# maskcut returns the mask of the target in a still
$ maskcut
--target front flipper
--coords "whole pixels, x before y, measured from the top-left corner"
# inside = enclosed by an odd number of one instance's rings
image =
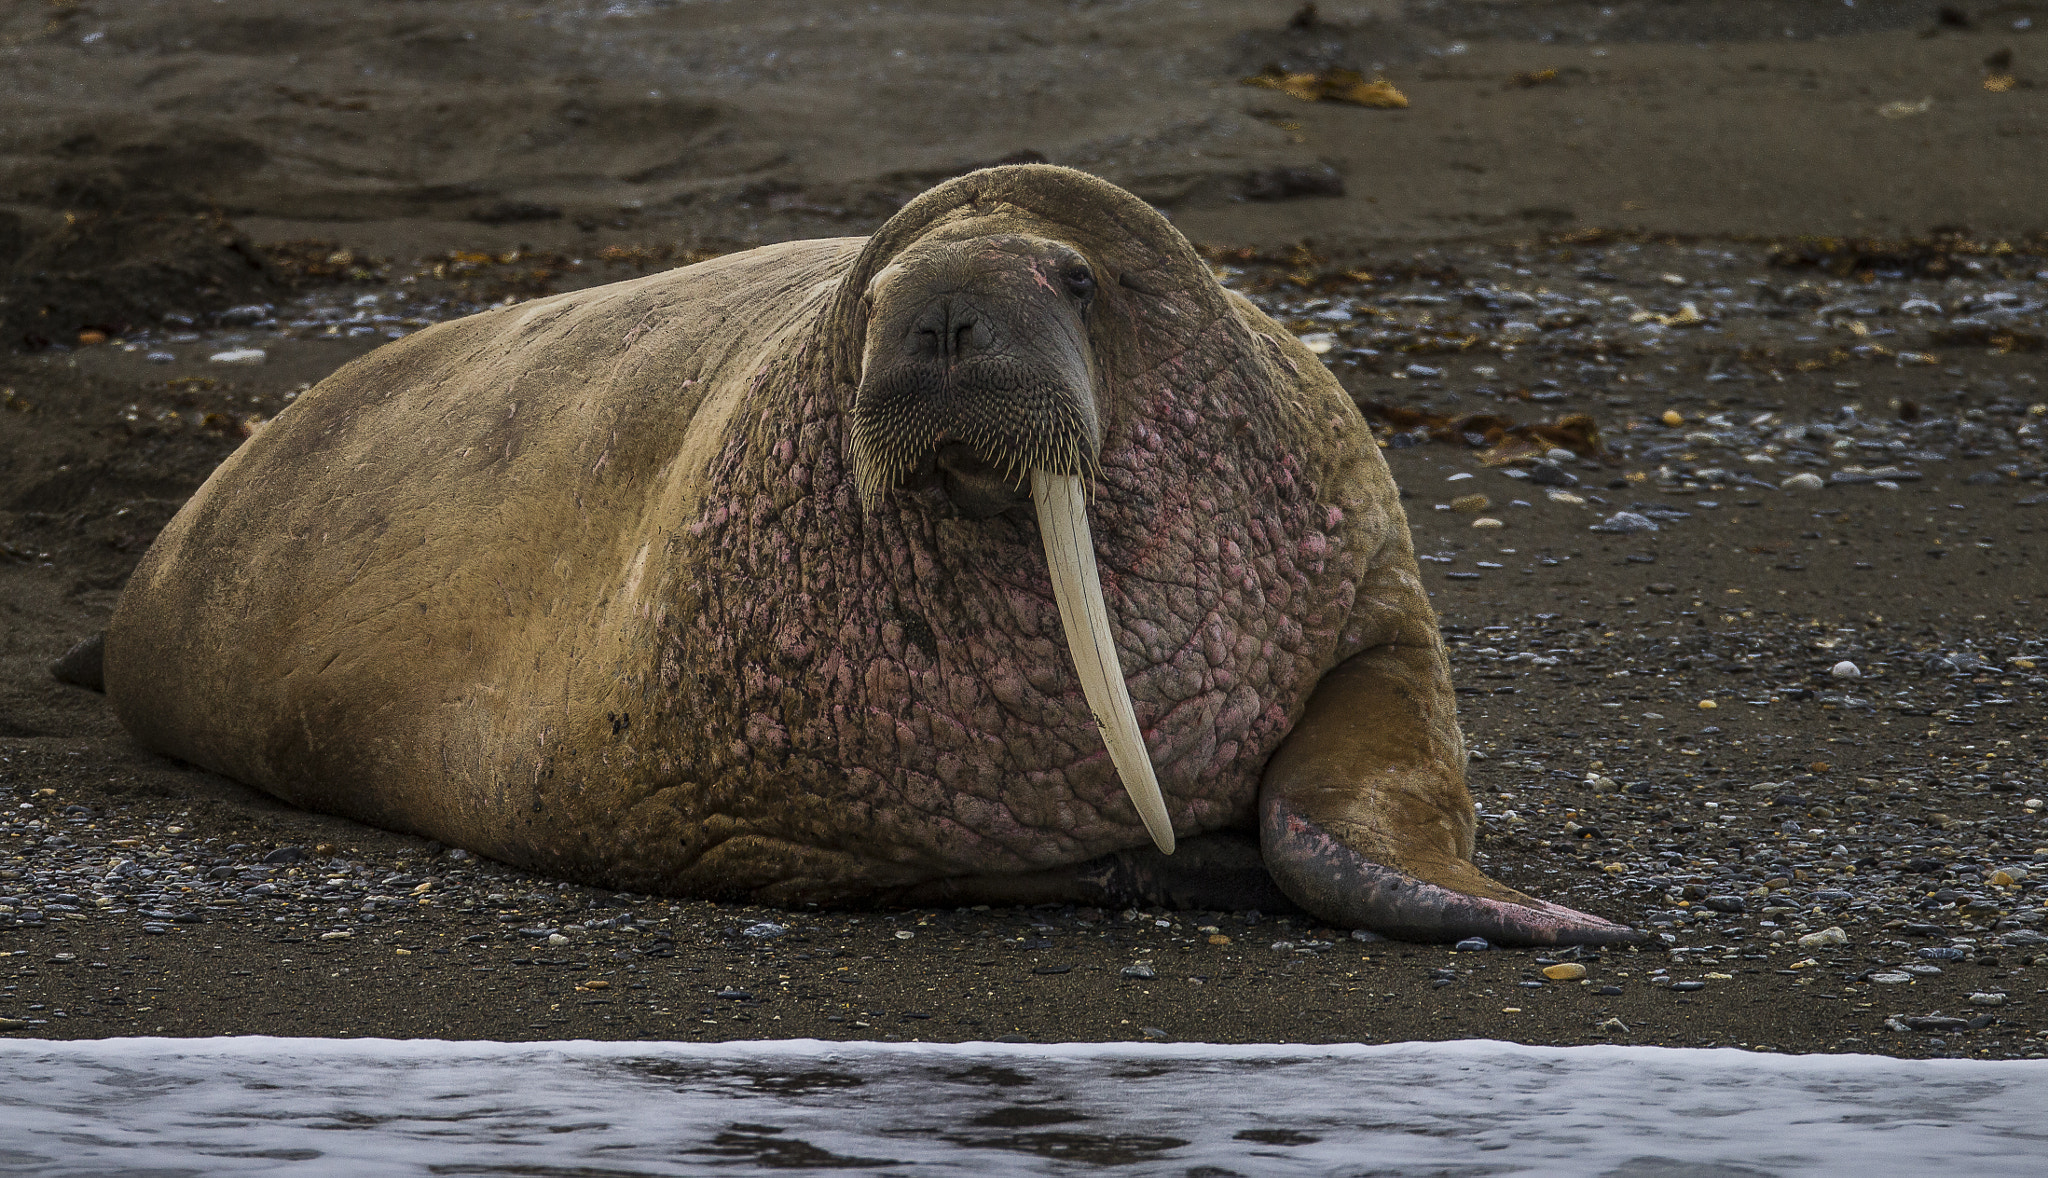
[[[1476,936],[1504,945],[1598,944],[1639,941],[1642,935],[1624,926],[1529,896],[1490,880],[1471,863],[1475,814],[1464,784],[1462,745],[1442,656],[1434,646],[1383,646],[1365,650],[1323,676],[1302,718],[1268,764],[1259,801],[1264,863],[1281,890],[1315,916],[1337,927],[1363,928],[1405,940],[1444,941]]]

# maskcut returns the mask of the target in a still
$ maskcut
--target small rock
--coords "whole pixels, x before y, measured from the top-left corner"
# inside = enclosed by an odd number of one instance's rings
[[[1705,981],[1687,980],[1672,983],[1669,988],[1674,991],[1688,992],[1702,990],[1706,987]]]
[[[1981,1006],[2003,1006],[2007,1001],[2008,995],[1998,992],[1974,992],[1969,995],[1968,1000],[1971,1004]]]
[[[177,357],[174,353],[163,351],[151,351],[145,354],[146,362],[157,364],[167,364],[175,362]]]
[[[1587,977],[1588,970],[1583,964],[1567,962],[1544,967],[1541,971],[1546,978],[1557,981],[1578,980]]]
[[[571,939],[567,936],[559,932],[552,932],[545,939],[546,944],[557,947],[565,946],[571,943]]]
[[[1684,416],[1674,409],[1667,409],[1661,416],[1660,420],[1666,427],[1676,427],[1683,424]]]
[[[1482,494],[1471,494],[1457,497],[1451,500],[1451,506],[1454,511],[1465,513],[1474,513],[1485,510],[1490,504],[1490,499]]]
[[[1645,516],[1635,512],[1623,511],[1614,514],[1600,524],[1592,525],[1589,530],[1608,533],[1627,534],[1659,531],[1659,525]]]
[[[1678,591],[1677,585],[1671,583],[1659,582],[1647,585],[1647,591],[1654,595],[1675,595]]]
[[[742,936],[756,940],[764,940],[778,938],[786,935],[788,931],[787,926],[778,923],[765,921],[753,924],[742,930]]]
[[[752,1000],[754,996],[751,991],[735,988],[725,988],[716,993],[716,997],[735,1001],[745,1001]]]
[[[1809,492],[1822,490],[1825,484],[1819,476],[1811,473],[1801,473],[1788,477],[1779,484],[1780,490]]]
[[[1630,1033],[1630,1029],[1619,1017],[1611,1017],[1596,1025],[1598,1030],[1624,1034]]]
[[[1121,977],[1142,980],[1150,980],[1156,978],[1156,971],[1151,967],[1144,964],[1135,964],[1121,968]]]
[[[1157,1041],[1164,1041],[1170,1038],[1169,1034],[1162,1029],[1154,1027],[1143,1027],[1141,1032],[1146,1040]]]
[[[1386,940],[1384,936],[1370,930],[1362,929],[1356,929],[1351,932],[1351,938],[1355,941],[1366,943],[1380,942]]]
[[[1858,679],[1862,675],[1860,668],[1852,661],[1844,660],[1835,664],[1830,670],[1830,674],[1837,679]]]
[[[1742,897],[1731,895],[1706,896],[1701,902],[1709,909],[1726,914],[1740,914],[1746,911],[1746,902]]]
[[[916,935],[912,930],[897,930],[894,934],[894,938],[898,940],[906,941],[914,939]]]
[[[1842,927],[1832,926],[1823,930],[1802,936],[1797,941],[1802,948],[1812,949],[1848,943],[1848,938]]]
[[[253,365],[263,363],[267,357],[265,350],[253,348],[240,348],[214,353],[207,358],[214,363],[238,365]]]
[[[1482,529],[1497,529],[1506,526],[1502,520],[1492,517],[1481,517],[1473,520],[1472,527]]]
[[[1902,1024],[1904,1030],[1946,1032],[1967,1029],[1968,1020],[1935,1012],[1931,1015],[1906,1017],[1895,1021]],[[1894,1020],[1887,1020],[1889,1027]]]
[[[1455,944],[1454,949],[1463,952],[1472,952],[1485,951],[1491,948],[1490,942],[1483,938],[1474,937],[1461,940]]]
[[[1869,975],[1867,980],[1874,984],[1885,985],[1897,985],[1910,983],[1913,979],[1912,975],[1906,973],[1893,971],[1882,971]]]

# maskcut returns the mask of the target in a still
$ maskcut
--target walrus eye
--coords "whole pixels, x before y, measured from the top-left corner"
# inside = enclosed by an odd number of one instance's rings
[[[1095,291],[1095,278],[1087,267],[1077,265],[1067,270],[1063,277],[1070,293],[1078,300],[1087,300]]]

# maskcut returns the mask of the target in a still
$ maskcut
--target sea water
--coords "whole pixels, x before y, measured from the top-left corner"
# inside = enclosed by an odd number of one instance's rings
[[[1488,1041],[1322,1046],[747,1043],[516,1043],[253,1038],[0,1042],[0,1175],[571,1175],[595,1178],[759,1172],[933,1175],[1638,1175],[1642,1176],[1891,1175],[1941,1168],[1969,1178],[2048,1174],[2048,1061],[1968,1061],[1611,1046],[1552,1048]]]

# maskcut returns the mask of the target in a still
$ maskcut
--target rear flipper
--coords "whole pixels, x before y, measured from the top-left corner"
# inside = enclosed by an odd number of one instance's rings
[[[1268,798],[1263,812],[1265,845],[1280,887],[1318,917],[1336,926],[1365,928],[1396,939],[1415,941],[1451,941],[1476,936],[1502,946],[1631,943],[1643,940],[1643,934],[1587,913],[1548,903],[1495,882],[1465,860],[1443,859],[1422,868],[1411,859],[1408,872],[1373,861],[1278,798]]]
[[[48,665],[49,672],[60,682],[104,693],[103,665],[104,635],[104,630],[77,643],[62,656]]]
[[[1436,645],[1389,645],[1364,651],[1323,676],[1304,715],[1269,763],[1262,786],[1260,813],[1263,860],[1281,890],[1314,915],[1337,927],[1363,928],[1406,940],[1447,941],[1476,936],[1504,945],[1601,944],[1640,941],[1644,936],[1620,924],[1536,899],[1491,880],[1473,865],[1474,810],[1464,785],[1462,748],[1444,662]]]
[[[1150,846],[1123,851],[1073,866],[1023,874],[956,877],[918,885],[884,897],[888,903],[910,906],[958,906],[974,904],[1026,905],[1040,903],[1069,903],[1108,907],[1132,906],[1233,911],[1256,909],[1267,914],[1286,914],[1300,910],[1276,885],[1262,861],[1258,843],[1245,834],[1216,833],[1182,840],[1171,857]]]

